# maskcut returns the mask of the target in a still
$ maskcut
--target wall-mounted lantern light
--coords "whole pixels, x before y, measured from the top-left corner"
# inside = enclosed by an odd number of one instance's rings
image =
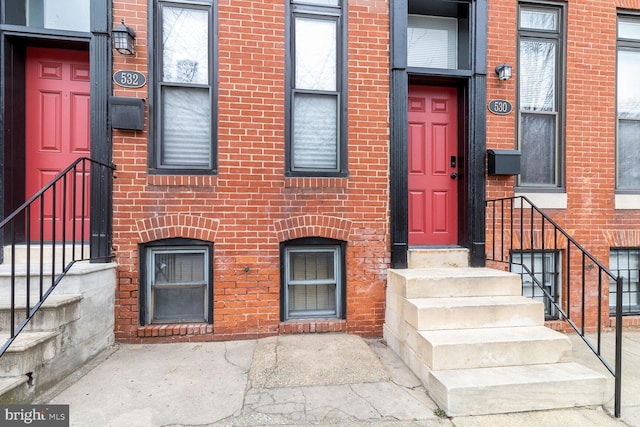
[[[508,80],[511,78],[512,74],[512,67],[507,63],[506,63],[496,66],[495,71],[498,76],[499,80]]]
[[[134,48],[135,34],[134,30],[124,24],[124,18],[121,24],[114,28],[112,31],[113,48],[123,55],[131,55],[135,54]]]

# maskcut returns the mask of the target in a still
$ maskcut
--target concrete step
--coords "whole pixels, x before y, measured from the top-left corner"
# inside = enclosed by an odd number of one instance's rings
[[[105,276],[104,279],[109,281],[112,274],[113,265],[106,263],[92,263],[85,261],[81,261],[74,264],[66,274],[64,279],[65,285],[65,292],[82,293],[87,285],[87,277],[91,277],[91,280],[103,280],[101,276]],[[25,295],[28,293],[32,295],[39,293],[40,280],[39,276],[40,272],[40,268],[37,264],[31,266],[29,274],[30,279],[29,292],[27,292],[27,270],[25,265],[15,265],[15,293],[18,295]],[[11,265],[0,264],[0,296],[11,296]],[[53,284],[51,272],[54,270],[57,274],[61,272],[62,268],[58,263],[53,270],[51,263],[43,266],[43,284],[45,291]]]
[[[519,327],[422,331],[417,331],[417,352],[431,370],[442,370],[524,365],[571,362],[572,348],[571,340],[565,335],[542,326],[532,326],[530,327]]]
[[[436,268],[440,267],[447,268],[468,267],[469,263],[469,254],[468,249],[464,248],[413,248],[408,251],[407,256],[408,267],[411,269],[418,268]]]
[[[430,298],[417,298],[405,300],[403,314],[404,312],[405,321],[417,330],[442,330],[486,328],[493,327],[542,326],[544,322],[544,311],[542,302],[519,296],[493,296],[489,297]]]
[[[83,296],[79,294],[70,294],[68,295],[50,295],[28,323],[23,331],[48,331],[57,329],[74,321],[80,319],[80,302]],[[0,296],[0,331],[9,332],[11,327],[10,324],[11,314],[9,297],[5,297]],[[26,295],[20,295],[15,297],[15,304],[14,325],[17,326],[20,322],[26,318]],[[31,307],[39,300],[31,299],[30,303]]]
[[[52,359],[56,354],[56,339],[58,332],[21,332],[0,359],[0,376],[8,377],[23,375],[34,371],[46,362]],[[0,341],[3,345],[9,337],[9,334],[0,334]]]
[[[388,270],[388,288],[405,298],[439,298],[452,297],[521,295],[521,277],[516,274],[488,268],[482,268],[460,267],[461,268],[447,268],[393,269]]]
[[[33,242],[28,249],[26,244],[15,245],[15,260],[16,264],[25,264],[29,253],[33,264],[40,264],[40,254],[42,251],[43,261],[44,264],[52,263],[54,254],[57,263],[63,260],[63,247],[64,249],[64,257],[67,262],[73,259],[73,251],[75,248],[75,259],[86,258],[89,256],[89,244],[83,245],[79,243],[74,244],[58,245],[52,246],[51,243],[44,243],[41,251],[40,242]],[[11,246],[4,246],[4,264],[11,264],[12,254]]]
[[[565,363],[452,370],[432,371],[430,377],[429,393],[436,403],[450,416],[478,415],[552,409],[579,406],[598,406],[606,403],[606,378],[601,374],[573,362]]]
[[[0,377],[0,404],[23,404],[27,400],[30,393],[30,379],[28,375],[19,375],[21,376],[9,377]]]

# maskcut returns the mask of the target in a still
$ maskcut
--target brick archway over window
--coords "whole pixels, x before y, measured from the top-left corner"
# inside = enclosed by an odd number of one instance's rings
[[[640,230],[628,230],[612,230],[602,231],[606,242],[609,247],[636,247],[640,246]]]
[[[348,237],[350,233],[352,222],[342,218],[320,215],[304,215],[277,221],[275,223],[275,229],[278,237],[278,241],[282,242],[299,238],[310,237],[321,237],[344,241],[348,241]]]
[[[168,215],[158,216],[137,221],[137,225],[140,238],[139,243],[145,243],[158,240],[179,237],[214,242],[219,224],[218,220],[189,215]]]

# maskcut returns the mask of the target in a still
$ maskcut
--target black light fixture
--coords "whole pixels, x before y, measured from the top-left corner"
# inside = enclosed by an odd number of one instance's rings
[[[135,54],[134,48],[135,34],[134,30],[124,24],[124,18],[121,24],[116,27],[112,30],[112,34],[113,48],[123,55],[131,55]]]
[[[507,63],[503,63],[503,64],[496,66],[495,71],[498,76],[499,80],[503,81],[504,80],[508,80],[511,78],[512,74],[512,67]]]

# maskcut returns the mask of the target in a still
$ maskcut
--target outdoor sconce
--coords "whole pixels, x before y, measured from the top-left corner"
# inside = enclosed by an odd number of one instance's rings
[[[498,76],[499,80],[503,81],[504,80],[508,80],[511,78],[512,74],[512,67],[507,63],[506,63],[496,66],[495,71]]]
[[[131,55],[135,54],[134,48],[135,34],[134,30],[124,24],[124,18],[121,24],[114,28],[112,31],[113,48],[121,54],[126,55]]]

